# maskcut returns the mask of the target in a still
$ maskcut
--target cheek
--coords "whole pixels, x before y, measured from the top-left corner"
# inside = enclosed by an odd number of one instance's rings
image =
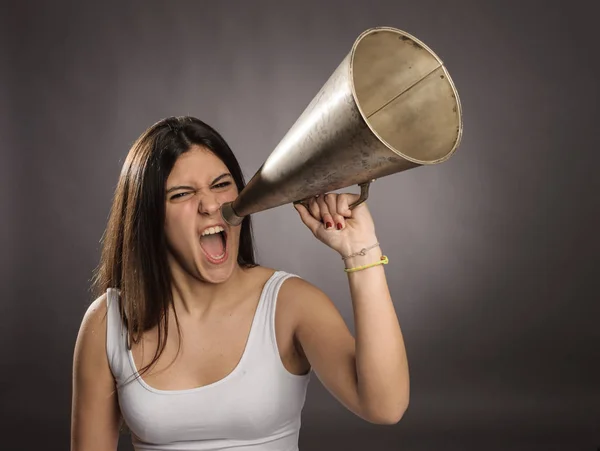
[[[182,241],[183,236],[177,222],[171,219],[166,221],[165,228],[165,237],[169,245],[177,247],[180,245],[178,243]]]
[[[236,226],[236,230],[234,232],[233,230],[234,238],[236,245],[239,244],[240,240],[241,230],[241,226]]]
[[[226,202],[230,202],[234,201],[237,197],[238,195],[237,191],[231,190],[221,194],[218,198],[219,203],[222,204]]]
[[[193,225],[194,213],[185,208],[167,208],[165,213],[165,223],[164,225],[167,238],[170,242],[181,240],[185,235],[185,231],[190,229],[190,225]]]
[[[181,224],[181,212],[176,209],[171,209],[167,208],[165,215],[165,229],[168,231],[177,229],[178,225]]]

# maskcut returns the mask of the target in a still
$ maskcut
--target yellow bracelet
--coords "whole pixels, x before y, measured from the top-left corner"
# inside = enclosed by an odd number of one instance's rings
[[[384,256],[381,256],[380,260],[374,263],[368,264],[366,265],[353,268],[344,269],[345,273],[349,273],[362,270],[379,265],[384,265],[389,263],[389,260],[387,256],[383,255]]]

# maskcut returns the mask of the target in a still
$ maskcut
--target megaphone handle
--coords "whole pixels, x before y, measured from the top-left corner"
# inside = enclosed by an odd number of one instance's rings
[[[370,182],[365,182],[358,185],[361,187],[361,191],[359,199],[355,202],[348,206],[351,210],[355,208],[357,206],[366,201],[368,198],[370,183],[372,182],[368,181]]]
[[[361,192],[358,200],[348,206],[351,210],[364,202],[368,199],[370,183],[375,180],[370,181],[361,183],[359,185],[361,188]],[[309,207],[308,200],[311,198],[307,198],[299,201],[294,201],[293,204],[301,204],[308,209]]]

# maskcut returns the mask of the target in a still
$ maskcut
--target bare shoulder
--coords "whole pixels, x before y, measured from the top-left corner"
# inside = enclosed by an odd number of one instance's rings
[[[290,277],[284,281],[280,290],[280,297],[294,302],[314,296],[322,299],[327,297],[323,291],[313,284],[303,278],[294,276],[295,277]]]
[[[335,306],[329,297],[319,288],[305,279],[298,277],[290,277],[284,281],[280,289],[278,297],[278,306],[299,321],[304,318],[316,316],[325,311],[337,310]]]
[[[106,335],[107,325],[106,321],[107,313],[107,295],[103,294],[93,301],[87,309],[82,319],[77,337],[75,349],[75,364],[82,363],[80,359],[89,364],[100,364],[105,358],[106,352]],[[88,357],[92,355],[96,356],[92,359]]]
[[[107,333],[107,310],[106,293],[93,301],[84,314],[76,340],[73,358],[73,368],[77,391],[80,393],[93,387],[109,390],[113,388],[114,380],[109,367],[106,341]]]
[[[276,318],[281,327],[292,331],[296,331],[297,327],[301,325],[313,322],[313,318],[321,316],[339,316],[339,312],[334,304],[328,296],[318,287],[306,280],[300,277],[293,276],[286,279],[282,284],[279,290],[277,298]],[[278,270],[264,267],[255,267],[253,275],[263,284]]]
[[[106,293],[93,301],[84,314],[76,341],[73,362],[73,380],[71,426],[71,450],[98,450],[117,449],[118,435],[119,411],[118,402],[115,392],[115,382],[109,367],[106,350],[107,310]]]
[[[106,330],[107,302],[107,295],[103,294],[93,301],[87,309],[81,322],[79,336],[85,336],[96,337],[100,335],[105,336]]]

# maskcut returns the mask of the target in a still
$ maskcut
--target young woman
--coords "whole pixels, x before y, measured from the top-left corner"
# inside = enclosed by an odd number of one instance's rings
[[[301,415],[311,369],[342,405],[369,423],[394,424],[403,416],[409,401],[409,373],[403,339],[385,277],[383,257],[366,202],[351,210],[347,207],[359,196],[331,193],[311,199],[308,207],[295,205],[301,219],[315,237],[340,254],[347,271],[356,328],[355,340],[332,301],[319,289],[294,274],[257,265],[254,259],[250,216],[239,226],[229,226],[220,216],[220,205],[234,200],[245,185],[241,169],[228,145],[214,129],[196,118],[167,118],[150,127],[132,146],[121,172],[103,242],[101,260],[94,277],[95,299],[83,318],[74,353],[71,451],[116,450],[121,420],[130,429],[135,450],[188,450],[285,451],[297,450]]]

